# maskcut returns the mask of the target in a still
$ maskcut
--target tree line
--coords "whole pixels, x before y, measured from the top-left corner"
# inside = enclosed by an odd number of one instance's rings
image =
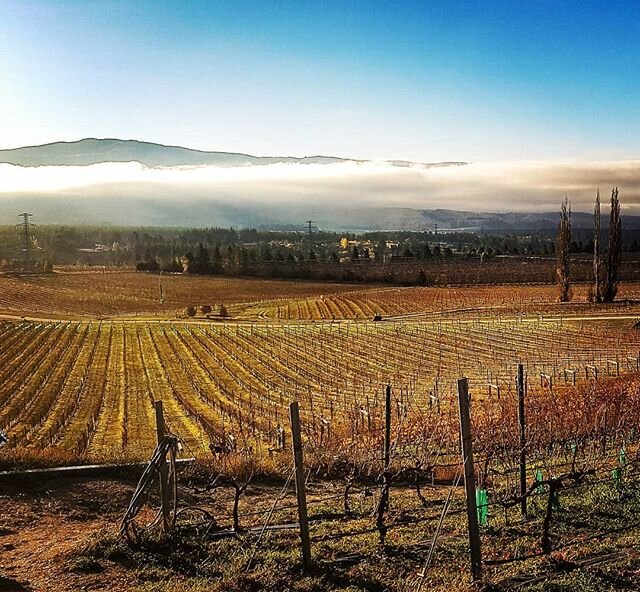
[[[613,302],[617,294],[619,281],[619,271],[622,260],[623,245],[622,222],[621,218],[619,192],[618,188],[614,187],[611,192],[609,221],[608,226],[608,239],[604,250],[602,246],[601,211],[600,194],[599,189],[596,194],[594,210],[593,237],[593,282],[589,294],[589,299],[594,302]],[[571,262],[570,255],[572,242],[571,237],[571,207],[567,197],[561,205],[556,245],[557,271],[559,298],[560,302],[569,302],[571,298]]]
[[[462,264],[465,259],[484,261],[499,256],[530,256],[548,259],[553,273],[552,259],[557,250],[557,238],[552,231],[544,230],[522,232],[488,233],[464,231],[433,232],[396,231],[349,233],[320,231],[309,234],[303,232],[223,228],[140,228],[85,226],[49,226],[39,223],[33,253],[43,265],[93,265],[123,267],[135,266],[141,271],[175,273],[245,275],[300,278],[339,279],[350,281],[384,281],[388,275],[390,283],[408,280],[402,272],[392,277],[394,267],[385,264],[402,263],[420,265],[424,261],[450,261]],[[576,256],[590,254],[599,246],[593,233],[584,228],[571,229],[568,245],[569,253]],[[8,263],[21,258],[20,245],[14,226],[0,227],[0,262]],[[625,251],[640,251],[640,231],[628,229],[619,238]],[[373,273],[374,264],[384,263],[388,270]],[[410,283],[423,283],[425,278],[411,276]],[[604,292],[596,290],[596,294],[606,296]],[[365,273],[365,265],[372,270]]]

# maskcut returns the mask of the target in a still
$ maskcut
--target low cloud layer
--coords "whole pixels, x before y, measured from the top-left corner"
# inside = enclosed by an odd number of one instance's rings
[[[619,186],[624,210],[630,214],[640,214],[640,161],[618,161],[614,162],[537,162],[477,163],[457,166],[435,167],[412,166],[398,167],[383,163],[346,163],[318,165],[282,164],[224,168],[210,166],[161,168],[148,168],[136,163],[108,163],[82,167],[43,167],[27,168],[0,163],[0,204],[13,206],[24,199],[25,207],[34,199],[41,203],[51,198],[63,199],[70,209],[86,200],[108,200],[109,207],[118,207],[118,200],[134,201],[141,207],[152,210],[155,203],[221,203],[241,207],[244,203],[264,206],[293,204],[297,206],[400,207],[423,209],[441,208],[482,212],[555,211],[566,194],[577,211],[591,211],[597,186],[605,201],[612,186]]]

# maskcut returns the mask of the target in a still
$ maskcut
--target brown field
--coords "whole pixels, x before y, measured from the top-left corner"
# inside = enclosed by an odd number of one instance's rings
[[[106,269],[97,271],[76,271],[62,270],[50,275],[0,276],[0,315],[61,319],[174,318],[183,316],[186,306],[212,305],[216,318],[218,305],[224,304],[234,319],[293,320],[372,319],[375,314],[391,317],[418,315],[488,316],[506,314],[575,314],[601,312],[640,314],[640,283],[621,283],[617,302],[612,305],[592,305],[587,300],[588,287],[582,283],[573,286],[573,303],[560,305],[557,301],[557,288],[553,285],[517,285],[428,287],[388,287],[293,280],[275,280],[203,276],[159,275]],[[160,301],[160,282],[165,302]]]
[[[255,303],[265,300],[303,298],[314,295],[331,294],[354,289],[351,285],[317,282],[232,278],[205,276],[162,275],[112,270],[71,272],[65,270],[49,275],[0,276],[0,312],[24,316],[52,316],[56,318],[90,318],[132,316],[154,316],[173,317],[177,314],[182,314],[186,306],[217,305],[224,304],[232,311],[238,309],[241,303]],[[160,302],[160,286],[161,282],[165,302]]]
[[[380,314],[384,317],[398,317],[426,315],[481,316],[487,317],[508,314],[573,314],[613,312],[621,314],[640,314],[640,283],[626,283],[621,285],[617,302],[610,305],[588,303],[588,285],[574,285],[572,303],[559,304],[556,285],[516,285],[431,287],[413,287],[354,289],[332,294],[313,295],[309,297],[258,303],[243,307],[242,316],[284,320],[325,319],[372,319],[375,314]]]

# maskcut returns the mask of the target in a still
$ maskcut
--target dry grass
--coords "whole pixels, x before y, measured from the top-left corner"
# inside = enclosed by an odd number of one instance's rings
[[[257,546],[253,567],[245,573],[248,558],[257,542],[257,533],[241,532],[238,537],[211,540],[191,528],[188,514],[180,520],[178,533],[167,540],[155,533],[143,538],[136,548],[117,538],[116,525],[132,492],[134,483],[103,480],[55,482],[5,492],[0,501],[4,578],[32,590],[64,591],[105,588],[127,591],[238,592],[272,590],[353,592],[357,590],[418,592],[421,580],[416,576],[424,565],[447,486],[426,490],[430,505],[424,508],[411,489],[400,485],[392,489],[388,523],[392,525],[384,551],[380,550],[376,531],[343,538],[338,535],[371,529],[376,496],[354,495],[351,517],[344,516],[339,501],[319,501],[340,493],[340,484],[314,481],[309,484],[312,554],[317,567],[306,576],[301,570],[297,530],[293,529],[268,533]],[[518,574],[548,575],[539,583],[521,588],[524,592],[634,590],[640,585],[636,506],[640,495],[636,488],[630,488],[622,500],[608,484],[562,497],[563,510],[554,516],[554,543],[559,546],[578,541],[551,554],[500,566],[485,565],[485,582],[495,584]],[[434,558],[420,589],[438,592],[456,592],[470,589],[466,521],[458,514],[446,517]],[[491,514],[489,525],[481,530],[484,560],[508,559],[514,551],[522,556],[538,550],[543,503],[531,507],[530,522],[522,523],[514,513],[507,523],[499,510]],[[270,508],[281,487],[254,483],[241,502],[242,527],[262,525],[264,514],[245,515]],[[199,504],[214,514],[219,528],[229,528],[230,492],[221,489],[197,499],[184,492],[183,504]],[[295,520],[295,508],[288,508],[295,496],[291,490],[271,519],[277,525]],[[618,551],[613,560],[600,565],[580,567],[579,561],[586,557]],[[462,491],[455,493],[455,508],[462,504]],[[352,561],[339,560],[352,555]]]

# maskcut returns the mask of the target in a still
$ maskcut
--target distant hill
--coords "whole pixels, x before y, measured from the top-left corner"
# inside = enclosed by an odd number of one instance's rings
[[[419,209],[388,207],[358,207],[333,205],[327,208],[320,205],[271,203],[266,208],[264,203],[214,200],[197,200],[192,198],[170,199],[140,199],[122,194],[115,198],[105,198],[100,195],[40,195],[3,196],[0,211],[0,224],[15,224],[17,213],[26,210],[34,213],[38,224],[98,224],[132,226],[167,226],[196,227],[213,226],[242,228],[257,227],[264,229],[304,229],[303,221],[311,219],[319,229],[352,232],[394,230],[417,231],[431,231],[438,225],[438,231],[444,233],[448,230],[503,233],[529,231],[556,231],[559,216],[558,212],[528,213],[484,213],[439,209]],[[592,228],[592,214],[573,211],[572,222],[575,229]],[[623,227],[625,231],[640,230],[640,216],[623,215]],[[605,214],[602,223],[605,228],[608,218]]]
[[[354,225],[354,230],[360,228],[385,230],[394,229],[417,231],[433,229],[437,225],[440,230],[467,230],[475,232],[485,231],[536,230],[545,230],[557,228],[559,216],[557,212],[508,212],[504,213],[463,211],[446,209],[379,208],[373,208],[368,210],[355,212],[347,218],[341,217],[344,222],[351,220]],[[592,227],[593,223],[593,214],[573,211],[572,216],[572,224],[574,228]],[[640,217],[625,216],[625,222],[640,225]]]
[[[368,161],[328,156],[286,157],[259,157],[247,154],[196,150],[183,147],[131,140],[86,138],[78,141],[70,142],[56,142],[42,145],[0,150],[0,163],[4,163],[27,167],[44,166],[85,166],[107,162],[138,162],[148,167],[198,166],[207,165],[226,167],[275,164],[280,163],[315,164],[333,164],[343,162],[354,162],[363,163]],[[421,166],[452,166],[467,164],[462,162],[428,163],[413,163],[397,160],[386,162],[393,166],[405,167],[417,164]]]
[[[546,212],[534,213],[512,212],[499,213],[462,211],[445,209],[420,209],[389,207],[323,209],[308,207],[288,207],[286,211],[261,212],[262,227],[268,228],[283,220],[299,220],[307,213],[320,228],[353,231],[375,231],[391,230],[424,231],[434,230],[437,224],[438,231],[497,232],[501,233],[529,231],[553,231],[557,228],[559,217],[558,212]],[[572,225],[574,229],[593,228],[593,213],[572,212]],[[640,216],[624,215],[623,223],[625,230],[640,229]],[[233,217],[242,217],[242,210],[225,208],[225,215]],[[602,222],[604,228],[606,226],[608,217],[604,215]]]
[[[6,191],[1,195],[0,224],[14,224],[19,211],[33,212],[38,223],[65,224],[100,224],[198,227],[207,226],[278,228],[301,226],[304,220],[313,220],[318,228],[342,231],[404,230],[408,231],[449,230],[464,230],[472,232],[490,232],[553,231],[558,225],[558,212],[496,212],[490,210],[530,203],[535,211],[535,200],[528,200],[514,187],[508,198],[495,199],[492,187],[466,201],[485,211],[457,210],[442,188],[439,198],[432,195],[428,184],[421,185],[420,174],[406,186],[402,185],[405,167],[425,168],[460,167],[462,173],[470,170],[465,162],[416,163],[400,160],[388,160],[386,174],[344,178],[329,175],[330,183],[318,181],[323,175],[311,176],[310,180],[285,180],[263,185],[257,182],[234,185],[198,183],[140,181],[98,176],[96,181],[81,183],[47,191]],[[317,164],[355,163],[354,170],[368,161],[329,156],[291,157],[261,157],[238,153],[204,151],[133,140],[89,138],[73,142],[60,142],[0,151],[0,163],[23,167],[68,166],[69,179],[78,174],[78,167],[104,163],[139,162],[143,167],[158,168],[211,166],[216,167],[248,167],[278,163]],[[573,228],[592,228],[592,214],[573,210]],[[640,229],[640,217],[624,214],[623,223],[625,230]],[[406,194],[423,208],[397,207]],[[47,170],[21,171],[20,176],[47,176]],[[603,226],[607,220],[606,210],[603,214]],[[158,171],[158,178],[165,176],[163,171]],[[191,173],[183,170],[184,178]],[[394,167],[393,176],[387,174]],[[448,209],[434,209],[441,205]]]

